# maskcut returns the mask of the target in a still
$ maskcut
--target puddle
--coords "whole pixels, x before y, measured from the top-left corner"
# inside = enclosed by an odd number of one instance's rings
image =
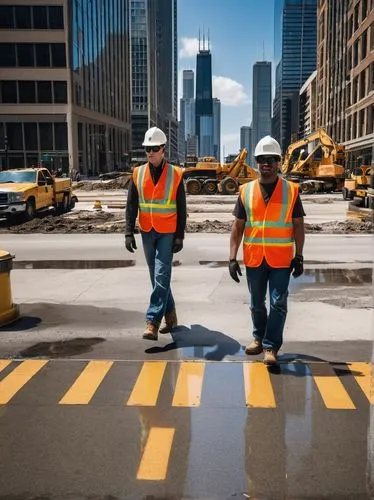
[[[40,357],[56,358],[69,356],[83,354],[92,351],[94,346],[105,341],[105,339],[98,337],[94,338],[77,338],[65,341],[49,342],[40,342],[24,350],[20,351],[17,357],[27,358]]]
[[[327,284],[343,284],[362,285],[371,284],[373,281],[373,268],[367,268],[352,269],[346,268],[342,269],[334,268],[315,268],[311,269],[305,269],[303,275],[297,278],[297,285],[304,285],[320,283]],[[211,268],[227,267],[227,261],[216,261],[200,260],[198,264]],[[240,264],[243,267],[242,261]]]
[[[49,260],[27,261],[19,261],[15,260],[13,263],[13,269],[30,269],[34,270],[47,269],[97,269],[124,268],[135,266],[136,260]]]

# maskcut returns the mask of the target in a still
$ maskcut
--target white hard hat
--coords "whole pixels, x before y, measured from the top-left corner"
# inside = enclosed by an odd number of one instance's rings
[[[279,144],[275,139],[268,135],[264,137],[260,140],[256,146],[254,154],[255,157],[263,155],[275,155],[281,157],[281,148]]]
[[[151,127],[153,128],[148,129],[145,134],[143,144],[141,145],[146,146],[157,146],[166,144],[167,140],[167,138],[164,132],[160,129],[156,127]]]

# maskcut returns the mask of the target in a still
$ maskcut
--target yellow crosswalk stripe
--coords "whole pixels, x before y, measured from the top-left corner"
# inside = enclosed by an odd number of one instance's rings
[[[315,382],[326,407],[330,409],[355,409],[355,406],[339,378],[331,366],[326,364],[322,365],[319,363],[311,363],[309,366]]]
[[[353,375],[370,403],[372,406],[374,403],[374,386],[373,369],[373,365],[368,363],[358,362],[356,363],[350,363],[348,366]],[[356,374],[355,372],[359,372],[361,374]]]
[[[159,362],[144,362],[136,382],[128,400],[126,405],[133,406],[155,406],[157,401],[162,381],[167,364],[164,360]]]
[[[205,363],[201,362],[182,362],[180,365],[176,386],[172,403],[172,407],[195,407],[200,406],[203,382],[205,367]]]
[[[263,363],[243,362],[244,384],[246,406],[257,408],[276,408],[276,403],[274,393],[268,369]]]
[[[37,373],[42,369],[44,365],[48,363],[48,360],[27,360],[18,365],[10,374],[0,381],[0,404],[7,404],[22,387]]]
[[[160,481],[165,479],[166,477],[171,450],[175,432],[175,428],[161,428],[153,427],[150,430],[138,470],[137,475],[137,480],[147,480]]]
[[[113,361],[90,361],[76,380],[60,401],[59,404],[64,405],[83,405],[89,403],[108,372],[113,364]]]
[[[10,363],[11,365],[11,360],[0,360],[0,372],[4,370]]]

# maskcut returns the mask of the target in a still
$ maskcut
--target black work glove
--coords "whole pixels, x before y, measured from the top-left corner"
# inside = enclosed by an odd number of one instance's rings
[[[126,248],[129,252],[134,253],[134,249],[135,251],[137,248],[135,238],[133,234],[129,235],[126,235],[125,238],[125,244]]]
[[[181,251],[183,248],[183,239],[177,238],[175,238],[173,245],[173,253],[177,253]]]
[[[240,268],[239,264],[236,259],[231,259],[229,262],[229,272],[231,277],[234,281],[239,283],[240,281],[238,275],[242,276],[241,268]]]
[[[292,272],[292,277],[296,278],[302,275],[304,271],[303,264],[303,257],[302,255],[296,254],[294,258],[292,259],[290,267],[290,271]]]

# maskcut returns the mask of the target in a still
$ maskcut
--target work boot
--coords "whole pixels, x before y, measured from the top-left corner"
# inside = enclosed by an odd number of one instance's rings
[[[255,339],[246,347],[245,352],[248,355],[255,355],[260,354],[263,350],[262,344],[260,340]]]
[[[164,322],[160,329],[159,328],[159,333],[163,334],[171,332],[173,328],[175,328],[178,324],[177,316],[175,308],[173,310],[168,313],[165,314]]]
[[[264,364],[269,365],[276,365],[277,363],[277,351],[274,349],[264,349]]]
[[[158,337],[158,325],[150,321],[147,321],[146,324],[146,328],[143,334],[143,339],[157,341]]]

